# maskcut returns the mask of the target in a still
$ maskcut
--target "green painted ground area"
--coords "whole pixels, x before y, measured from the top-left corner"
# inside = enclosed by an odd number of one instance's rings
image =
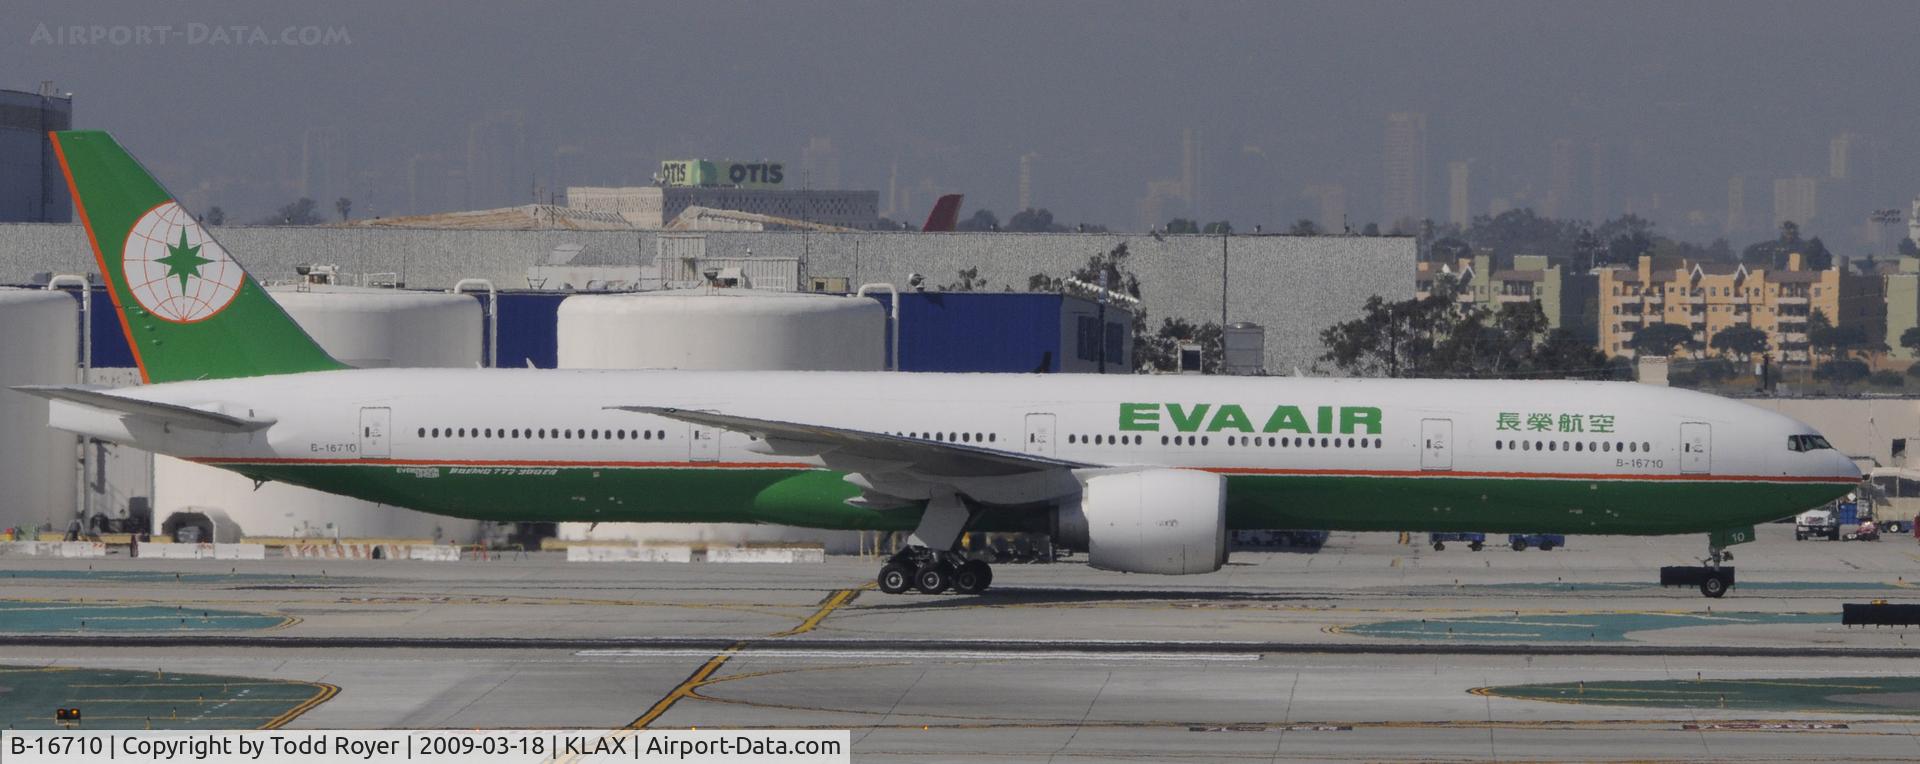
[[[267,629],[288,625],[292,619],[284,616],[159,605],[125,605],[55,602],[0,601],[0,632],[19,633],[94,632],[219,631]]]
[[[0,724],[11,729],[54,729],[56,708],[80,708],[82,715],[81,729],[224,729],[276,727],[332,696],[338,688],[312,683],[172,672],[20,667],[0,665]]]
[[[1829,677],[1821,678],[1714,680],[1661,680],[1536,684],[1481,688],[1474,693],[1506,698],[1597,705],[1728,710],[1920,715],[1920,677]]]
[[[1346,627],[1342,631],[1349,634],[1426,641],[1527,642],[1572,642],[1576,641],[1615,642],[1629,641],[1629,634],[1642,631],[1688,627],[1760,624],[1831,624],[1839,621],[1835,614],[1731,612],[1699,613],[1614,612],[1511,615],[1491,615],[1440,619],[1400,620]]]

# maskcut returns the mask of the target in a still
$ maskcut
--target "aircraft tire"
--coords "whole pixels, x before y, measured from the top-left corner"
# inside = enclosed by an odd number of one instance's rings
[[[1716,570],[1701,580],[1700,588],[1703,595],[1710,598],[1720,598],[1724,596],[1727,590],[1727,586],[1723,577]]]
[[[914,577],[912,569],[907,566],[894,563],[890,563],[882,567],[877,577],[878,588],[883,592],[889,594],[901,594],[913,586]]]
[[[932,595],[943,593],[951,587],[953,582],[953,571],[945,565],[935,563],[921,567],[914,573],[912,578],[914,587],[922,593]]]
[[[962,594],[978,594],[984,592],[991,586],[992,578],[991,568],[987,563],[977,560],[970,560],[964,563],[961,567],[953,576],[953,590]]]

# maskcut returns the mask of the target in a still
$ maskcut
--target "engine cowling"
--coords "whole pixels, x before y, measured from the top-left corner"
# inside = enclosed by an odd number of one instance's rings
[[[1079,497],[1060,506],[1054,513],[1053,536],[1055,543],[1076,551],[1086,551],[1091,567],[1113,571],[1177,575],[1207,573],[1220,569],[1228,559],[1224,478],[1212,473],[1175,469],[1158,469],[1094,475],[1084,479]]]

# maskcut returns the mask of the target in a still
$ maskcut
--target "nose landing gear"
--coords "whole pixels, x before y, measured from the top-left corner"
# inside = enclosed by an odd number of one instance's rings
[[[1722,563],[1733,561],[1733,554],[1722,547],[1710,544],[1709,553],[1700,566],[1668,566],[1660,569],[1660,582],[1662,586],[1697,586],[1703,595],[1709,598],[1722,598],[1735,584],[1735,569]]]

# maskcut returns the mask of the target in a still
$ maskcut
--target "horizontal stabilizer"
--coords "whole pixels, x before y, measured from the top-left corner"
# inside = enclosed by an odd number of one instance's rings
[[[251,416],[243,416],[177,404],[142,400],[114,394],[104,388],[66,385],[33,385],[13,387],[16,391],[55,401],[62,401],[112,412],[142,420],[180,427],[222,433],[250,432],[264,429],[275,423],[276,419]]]

